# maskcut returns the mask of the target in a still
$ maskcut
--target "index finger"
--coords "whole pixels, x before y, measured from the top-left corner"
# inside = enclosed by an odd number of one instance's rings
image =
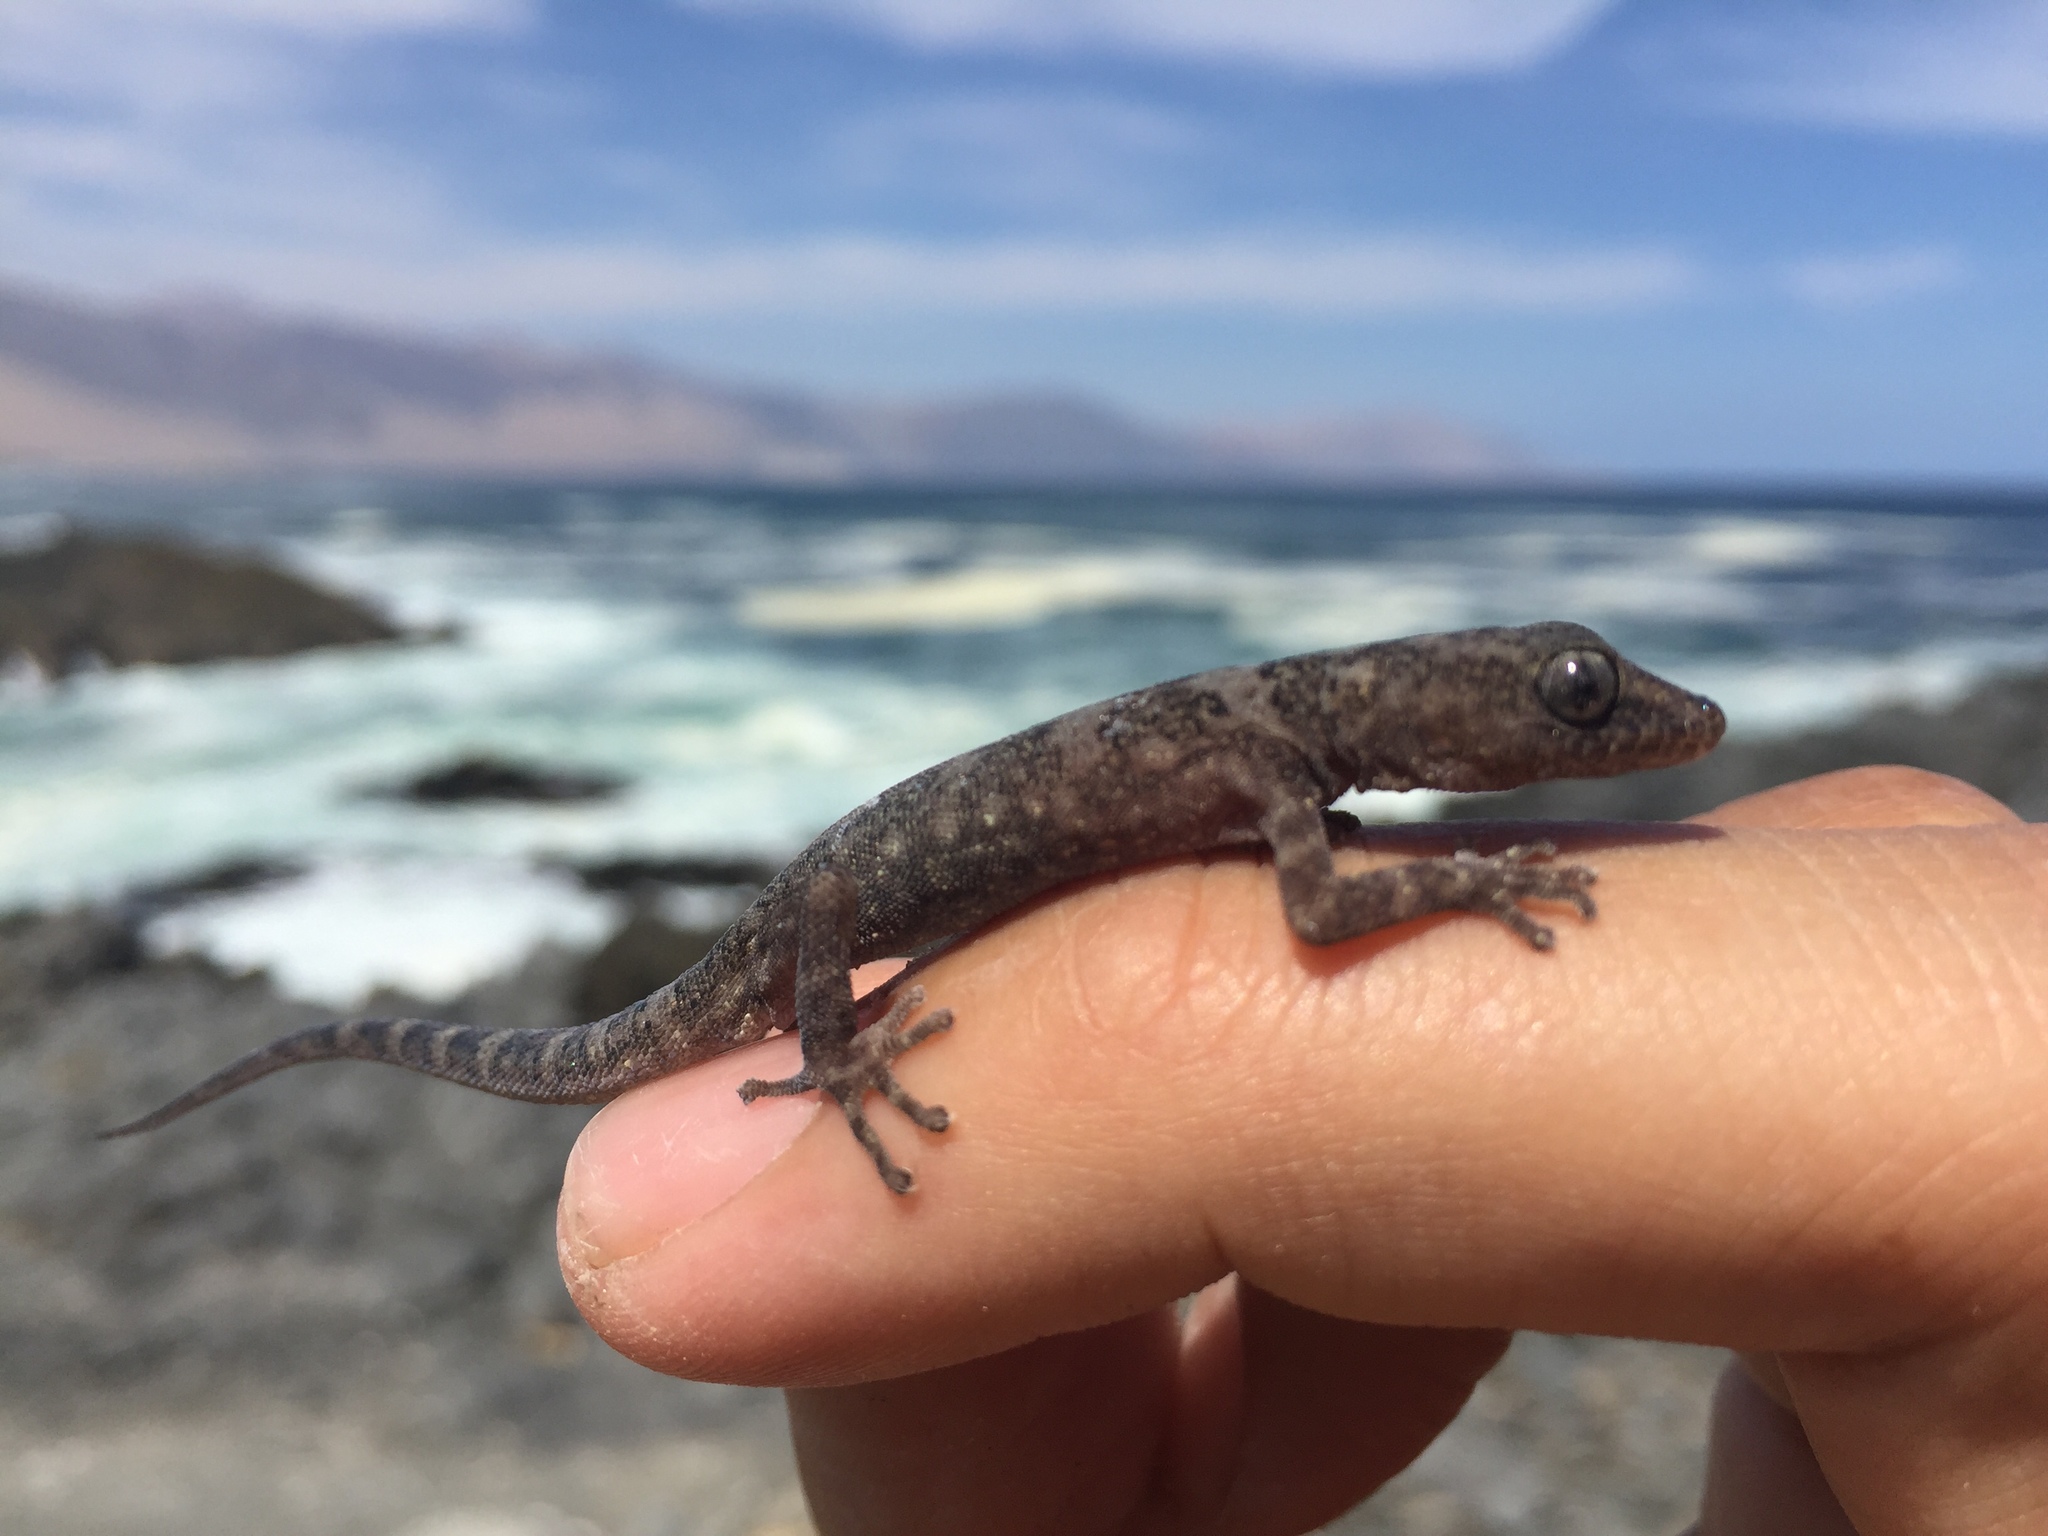
[[[1994,1204],[1980,1199],[1983,1124],[2037,1128],[2048,1072],[2033,1001],[2048,994],[2041,829],[1979,826],[1845,832],[1736,828],[1700,841],[1599,849],[1601,917],[1539,957],[1490,924],[1460,917],[1313,950],[1287,931],[1265,867],[1237,859],[1148,869],[1072,892],[1021,914],[928,969],[926,986],[962,1023],[902,1063],[910,1091],[959,1115],[943,1137],[890,1128],[921,1180],[911,1200],[890,1197],[835,1123],[820,1117],[737,1196],[671,1232],[643,1222],[632,1243],[611,1241],[608,1209],[660,1210],[667,1171],[644,1150],[674,1135],[670,1103],[690,1086],[670,1078],[608,1106],[581,1142],[564,1190],[564,1247],[580,1303],[613,1342],[657,1368],[722,1379],[822,1384],[920,1370],[1128,1315],[1236,1270],[1261,1288],[1318,1311],[1394,1323],[1632,1333],[1765,1349],[1852,1349],[1939,1325],[2014,1276],[1993,1271],[2036,1223],[2041,1181],[2017,1154]],[[1873,1244],[1943,1256],[1943,1271],[1867,1264]],[[705,1072],[738,1080],[758,1069],[732,1057]]]

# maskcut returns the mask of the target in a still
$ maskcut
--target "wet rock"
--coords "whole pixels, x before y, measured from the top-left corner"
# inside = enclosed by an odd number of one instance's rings
[[[121,907],[131,921],[139,922],[165,911],[212,897],[241,894],[303,876],[307,866],[293,861],[267,857],[253,856],[226,860],[195,873],[135,887],[124,896]]]
[[[744,857],[723,858],[691,856],[631,857],[569,866],[589,890],[627,892],[646,887],[750,887],[759,891],[782,869],[780,864]]]
[[[487,802],[504,802],[548,804],[588,802],[610,798],[623,791],[628,781],[612,775],[586,771],[546,768],[483,754],[472,754],[371,794],[428,806],[445,806]]]
[[[90,909],[78,909],[51,915],[20,913],[0,919],[0,1045],[37,1028],[45,1011],[66,994],[94,980],[118,975],[140,964],[142,956],[134,927],[112,913]]]
[[[404,637],[385,617],[353,599],[330,592],[253,557],[224,554],[153,536],[115,536],[69,531],[40,548],[0,552],[0,658],[25,658],[50,679],[93,668],[275,657],[319,648],[392,641]]]

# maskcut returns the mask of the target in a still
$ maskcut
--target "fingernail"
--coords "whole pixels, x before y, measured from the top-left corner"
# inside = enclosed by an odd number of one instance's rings
[[[768,1166],[795,1140],[820,1107],[814,1095],[739,1101],[737,1086],[750,1077],[777,1079],[797,1071],[801,1054],[794,1035],[784,1035],[637,1089],[606,1106],[586,1126],[567,1161],[560,1203],[559,1237],[583,1268],[595,1270],[644,1252],[729,1199]]]

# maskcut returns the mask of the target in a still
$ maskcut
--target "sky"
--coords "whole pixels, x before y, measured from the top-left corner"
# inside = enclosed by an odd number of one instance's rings
[[[0,277],[116,299],[217,292],[300,313],[639,351],[710,377],[895,398],[1014,388],[1076,390],[1165,423],[1418,409],[1478,425],[1563,468],[1646,477],[2048,480],[2048,0],[495,0],[0,0]]]

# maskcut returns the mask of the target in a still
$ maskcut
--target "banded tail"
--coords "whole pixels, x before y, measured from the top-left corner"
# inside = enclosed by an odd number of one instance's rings
[[[645,1019],[646,1001],[617,1015],[592,1023],[560,1029],[492,1029],[419,1019],[332,1022],[299,1030],[241,1057],[151,1113],[99,1134],[104,1139],[150,1131],[274,1072],[305,1062],[356,1059],[393,1064],[507,1098],[546,1103],[600,1103],[666,1068],[645,1045],[645,1030],[632,1027]]]

